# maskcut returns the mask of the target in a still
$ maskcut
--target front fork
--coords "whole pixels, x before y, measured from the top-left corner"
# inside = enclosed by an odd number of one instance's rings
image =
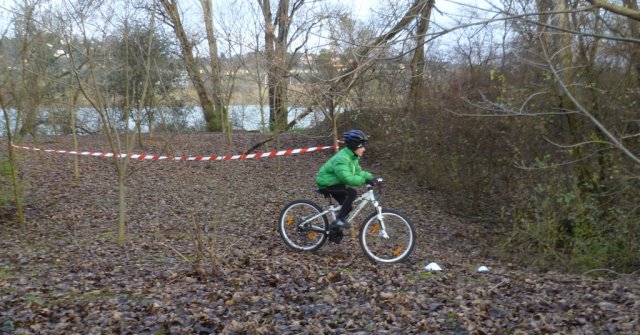
[[[377,200],[373,200],[373,204],[376,209],[377,214],[376,217],[380,225],[380,229],[377,234],[379,236],[386,239],[389,239],[389,236],[386,231],[386,227],[383,218],[382,212],[382,208],[379,204]]]

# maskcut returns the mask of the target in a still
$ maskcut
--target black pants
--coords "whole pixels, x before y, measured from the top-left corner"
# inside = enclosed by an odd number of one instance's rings
[[[337,215],[337,219],[345,219],[352,210],[352,205],[357,196],[357,191],[353,188],[352,188],[343,184],[331,186],[321,190],[329,192],[336,201],[342,206],[341,209]]]

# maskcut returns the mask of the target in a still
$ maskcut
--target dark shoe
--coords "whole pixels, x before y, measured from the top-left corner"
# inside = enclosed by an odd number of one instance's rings
[[[341,219],[336,219],[330,226],[331,230],[342,230],[351,228],[351,226],[349,223],[345,222]]]
[[[334,243],[339,244],[344,236],[343,232],[341,230],[337,230],[330,232],[328,240]]]

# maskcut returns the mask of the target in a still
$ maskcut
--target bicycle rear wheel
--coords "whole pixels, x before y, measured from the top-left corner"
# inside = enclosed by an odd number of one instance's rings
[[[323,210],[315,203],[309,200],[295,200],[286,205],[280,215],[278,223],[278,230],[281,237],[287,246],[295,250],[308,251],[314,251],[321,247],[327,240],[327,236],[324,232],[328,227],[328,220],[325,215],[319,215]],[[302,224],[306,219],[318,216],[310,221]]]
[[[374,213],[369,216],[361,227],[359,237],[361,247],[368,258],[376,262],[385,263],[394,263],[399,262],[407,258],[411,253],[415,244],[415,230],[413,224],[401,213],[393,210],[383,209],[381,214]]]

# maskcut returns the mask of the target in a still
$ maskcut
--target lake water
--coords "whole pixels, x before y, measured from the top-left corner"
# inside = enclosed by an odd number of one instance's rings
[[[166,125],[172,130],[187,131],[201,131],[206,129],[201,107],[165,108],[154,109],[154,124],[156,128]],[[236,130],[259,131],[263,130],[261,110],[259,105],[229,105],[231,116],[232,128]],[[90,132],[98,131],[101,127],[101,122],[98,113],[89,108],[82,108],[77,110],[77,123]],[[324,115],[320,112],[314,112],[302,119],[294,128],[306,128],[316,124],[324,119]],[[117,124],[118,129],[124,130],[126,124],[119,118],[120,112],[116,110],[112,110],[108,113],[110,122]],[[38,133],[44,135],[52,135],[60,132],[54,131],[54,126],[47,122],[42,122],[38,127]],[[306,109],[302,108],[291,108],[288,117],[290,122]],[[52,112],[51,110],[42,110],[41,120],[49,120],[48,114]],[[144,118],[141,127],[143,132],[148,132],[148,124]],[[13,128],[15,121],[15,110],[10,110],[10,116]],[[0,121],[0,132],[5,135],[5,123]],[[268,121],[268,106],[264,106],[264,118]],[[134,120],[129,120],[128,126],[132,130],[135,124]],[[64,111],[55,111],[68,119]],[[55,129],[60,129],[58,124]]]

